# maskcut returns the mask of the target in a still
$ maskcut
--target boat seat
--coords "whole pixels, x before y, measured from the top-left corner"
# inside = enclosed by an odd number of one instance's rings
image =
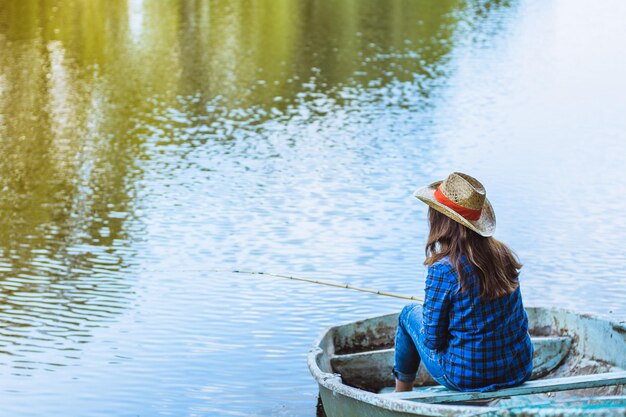
[[[558,378],[553,378],[530,381],[515,387],[486,392],[462,392],[449,390],[442,386],[417,388],[409,392],[379,394],[386,397],[429,403],[460,402],[533,394],[608,386],[626,384],[626,371],[613,372]]]

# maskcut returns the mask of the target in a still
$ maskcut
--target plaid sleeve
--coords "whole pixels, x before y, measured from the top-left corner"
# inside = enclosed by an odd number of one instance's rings
[[[440,265],[431,265],[428,269],[428,273],[425,286],[425,295],[423,307],[423,326],[424,344],[431,349],[438,350],[444,347],[447,342],[448,326],[448,316],[451,300],[451,293],[452,289],[448,279],[446,278],[447,272]]]

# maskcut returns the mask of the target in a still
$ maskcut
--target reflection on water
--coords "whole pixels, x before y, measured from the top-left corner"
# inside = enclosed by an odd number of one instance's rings
[[[605,55],[619,50],[626,8],[616,1],[612,9],[597,10],[581,2],[351,0],[315,1],[276,0],[250,1],[168,0],[59,1],[8,0],[0,6],[0,302],[0,400],[11,415],[314,415],[317,392],[303,361],[314,336],[327,325],[399,309],[402,302],[264,278],[209,272],[212,268],[262,270],[329,279],[397,292],[420,293],[423,280],[421,262],[426,219],[409,196],[413,188],[460,169],[482,178],[499,215],[499,236],[516,248],[525,264],[523,288],[528,301],[624,316],[625,254],[620,243],[626,238],[625,208],[619,204],[600,205],[586,195],[619,202],[623,191],[612,179],[622,174],[625,58],[614,54],[609,67]],[[579,15],[599,24],[579,27]],[[588,304],[579,305],[582,291]]]
[[[406,2],[360,4],[356,1],[321,4],[289,1],[243,2],[64,2],[8,1],[2,15],[2,131],[0,174],[2,188],[4,289],[10,320],[5,332],[13,345],[21,333],[14,328],[54,321],[42,342],[55,343],[53,334],[71,339],[61,347],[89,338],[89,328],[79,328],[84,320],[96,323],[124,308],[133,297],[132,267],[145,220],[136,214],[142,201],[135,197],[148,188],[141,181],[154,185],[175,180],[178,186],[198,187],[198,182],[179,182],[181,158],[201,146],[206,149],[199,162],[188,156],[185,163],[209,173],[219,171],[215,161],[205,160],[252,149],[258,158],[275,157],[281,152],[259,142],[259,124],[297,118],[302,124],[358,98],[363,84],[377,87],[415,79],[408,96],[388,94],[394,102],[425,105],[451,45],[450,37],[455,19],[446,14],[458,7],[450,2],[410,5]],[[6,351],[16,355],[20,346]],[[144,178],[155,174],[166,178]],[[142,169],[151,166],[149,175]]]

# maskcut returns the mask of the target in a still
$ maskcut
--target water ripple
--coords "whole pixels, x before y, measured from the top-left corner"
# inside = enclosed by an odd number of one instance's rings
[[[618,183],[625,152],[623,107],[625,59],[612,53],[623,45],[625,6],[617,1],[603,9],[581,2],[375,1],[367,3],[263,1],[135,2],[55,5],[27,0],[8,2],[0,17],[0,151],[0,210],[4,220],[0,226],[0,399],[10,415],[313,416],[316,412],[317,388],[308,374],[305,358],[312,340],[327,326],[401,309],[404,301],[264,276],[216,272],[233,269],[276,272],[419,296],[424,288],[423,247],[427,227],[424,208],[411,197],[413,189],[460,169],[483,179],[498,214],[498,237],[511,244],[523,260],[522,287],[526,302],[610,315],[619,320],[626,318],[626,255],[621,245],[626,235],[626,209]],[[579,26],[578,13],[596,24]]]

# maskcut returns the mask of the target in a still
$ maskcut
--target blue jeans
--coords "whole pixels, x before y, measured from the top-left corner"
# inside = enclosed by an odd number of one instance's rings
[[[397,329],[395,345],[395,363],[393,371],[395,378],[403,382],[411,383],[415,380],[420,361],[424,362],[424,366],[435,381],[449,389],[456,390],[460,389],[449,379],[444,370],[442,353],[438,351],[427,348],[423,343],[423,338],[421,331],[423,321],[422,306],[418,304],[412,304],[405,306],[400,315]]]

